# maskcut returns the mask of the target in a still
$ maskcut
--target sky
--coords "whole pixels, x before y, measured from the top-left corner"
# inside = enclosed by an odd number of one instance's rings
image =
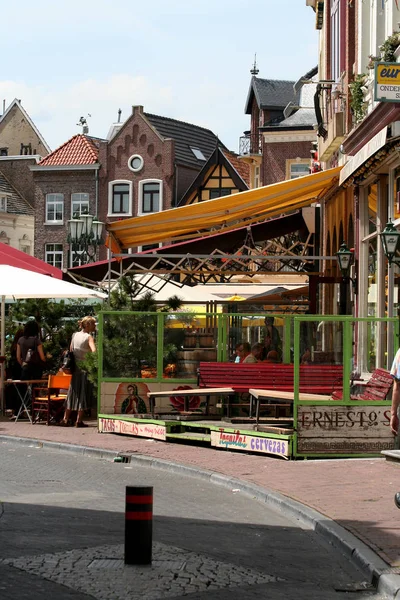
[[[17,4],[2,1],[1,11],[3,56],[0,71],[0,113],[17,97],[50,147],[54,149],[82,130],[78,123],[81,116],[87,119],[91,136],[105,138],[112,123],[118,120],[118,109],[122,109],[121,120],[125,121],[131,114],[133,105],[143,105],[146,112],[186,121],[211,129],[231,151],[238,151],[239,138],[250,126],[250,116],[243,113],[251,79],[250,70],[257,54],[258,77],[269,79],[296,80],[317,64],[318,35],[315,29],[315,12],[305,5],[306,0],[155,0],[146,2],[139,0],[18,0]]]

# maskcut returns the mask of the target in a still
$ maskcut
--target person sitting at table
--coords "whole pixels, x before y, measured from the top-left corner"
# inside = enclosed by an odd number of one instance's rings
[[[255,343],[251,348],[251,353],[243,360],[243,364],[255,363],[260,362],[263,350],[263,345],[260,343]]]
[[[36,380],[42,378],[44,366],[46,360],[43,349],[43,346],[39,336],[39,327],[37,322],[33,320],[29,320],[24,327],[23,334],[19,339],[17,345],[17,360],[21,367],[21,380]]]
[[[251,347],[249,343],[248,342],[244,342],[239,344],[236,346],[236,352],[237,356],[235,360],[235,363],[242,363],[247,356],[250,355],[251,351]]]
[[[278,363],[280,362],[278,352],[274,350],[270,350],[272,351],[269,351],[266,358],[263,362],[270,363]]]

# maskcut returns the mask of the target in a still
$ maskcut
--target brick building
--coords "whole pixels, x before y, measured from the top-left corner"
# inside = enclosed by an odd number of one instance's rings
[[[258,70],[254,68],[244,112],[250,115],[250,128],[240,140],[239,155],[249,164],[251,187],[255,188],[308,174],[310,170],[311,152],[317,139],[315,129],[316,120],[313,102],[313,94],[315,94],[317,69],[313,69],[297,81],[287,81],[263,79],[256,77]]]
[[[36,256],[58,267],[66,268],[80,264],[85,258],[79,250],[71,254],[67,238],[67,223],[74,213],[89,212],[105,223],[129,217],[157,212],[176,206],[216,148],[219,143],[217,136],[207,129],[173,119],[145,113],[142,106],[134,106],[130,117],[123,123],[112,124],[107,139],[98,139],[85,134],[76,135],[32,168],[35,184],[35,232]],[[106,258],[106,249],[102,246],[95,258]]]

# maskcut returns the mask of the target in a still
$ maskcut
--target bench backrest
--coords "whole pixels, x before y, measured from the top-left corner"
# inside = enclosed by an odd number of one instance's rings
[[[389,393],[393,384],[393,378],[388,371],[380,368],[374,370],[361,395],[363,400],[385,400]]]
[[[252,364],[219,363],[213,362],[200,362],[198,383],[200,387],[219,387],[226,386],[244,388],[254,388],[259,387],[269,389],[292,390],[294,385],[294,366],[290,364],[257,363]],[[331,393],[334,381],[342,376],[343,370],[341,365],[321,365],[300,365],[299,387],[301,391],[311,391],[315,388]]]

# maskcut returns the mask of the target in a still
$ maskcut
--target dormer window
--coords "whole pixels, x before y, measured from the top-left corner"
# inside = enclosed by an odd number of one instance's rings
[[[5,196],[0,196],[0,212],[7,212],[7,197]]]
[[[195,147],[190,147],[190,148],[194,155],[197,159],[202,161],[206,161],[206,159],[203,153],[199,148]]]

